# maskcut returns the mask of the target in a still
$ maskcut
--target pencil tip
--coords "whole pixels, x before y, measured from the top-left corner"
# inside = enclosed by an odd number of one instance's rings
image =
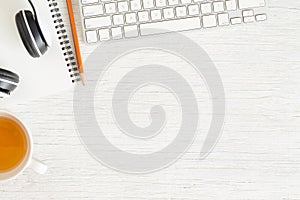
[[[85,86],[85,82],[84,75],[83,73],[80,73],[80,76],[83,86]]]

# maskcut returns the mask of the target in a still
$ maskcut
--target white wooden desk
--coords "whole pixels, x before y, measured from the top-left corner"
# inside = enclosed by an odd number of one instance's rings
[[[34,155],[44,161],[50,167],[48,172],[45,176],[38,175],[29,169],[15,180],[5,183],[0,183],[0,200],[15,199],[136,199],[203,199],[207,200],[224,199],[282,199],[291,200],[300,199],[300,88],[300,58],[299,54],[300,44],[300,1],[284,0],[271,0],[269,4],[268,14],[269,20],[264,24],[240,26],[203,31],[193,31],[184,33],[203,47],[216,65],[223,80],[227,100],[226,110],[227,114],[223,134],[217,146],[207,159],[203,161],[198,160],[199,147],[196,140],[187,153],[178,162],[163,170],[145,175],[131,175],[117,172],[104,166],[92,158],[81,143],[77,134],[74,122],[72,102],[73,95],[72,91],[58,95],[15,106],[0,107],[18,114],[27,119],[35,140],[35,150]],[[85,59],[89,54],[92,48],[83,46],[82,50]],[[64,0],[60,0],[65,15],[66,13]],[[74,2],[77,13],[78,5]]]

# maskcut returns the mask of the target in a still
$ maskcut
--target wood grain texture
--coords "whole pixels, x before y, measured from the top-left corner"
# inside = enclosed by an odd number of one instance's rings
[[[212,30],[192,31],[183,34],[198,43],[209,55],[214,62],[222,78],[226,94],[226,119],[223,134],[217,146],[206,160],[199,160],[199,153],[201,145],[200,135],[185,155],[178,161],[170,167],[154,173],[143,175],[132,175],[117,172],[99,163],[88,153],[77,135],[74,121],[72,100],[74,91],[65,92],[57,95],[18,105],[0,105],[0,107],[15,113],[25,119],[33,134],[35,146],[34,156],[45,162],[50,167],[48,172],[45,176],[38,175],[29,169],[16,179],[5,183],[0,183],[0,200],[15,199],[120,199],[203,199],[207,200],[226,199],[235,200],[246,199],[278,199],[293,200],[300,199],[300,136],[300,86],[300,59],[299,55],[300,43],[300,1],[284,0],[271,0],[269,4],[268,12],[269,20],[263,24],[245,25]],[[81,43],[84,59],[86,59],[93,49]],[[74,8],[77,17],[78,27],[80,27],[78,4],[74,2]],[[59,0],[63,12],[67,17],[67,12],[64,0]],[[80,39],[82,43],[82,34],[79,34]]]

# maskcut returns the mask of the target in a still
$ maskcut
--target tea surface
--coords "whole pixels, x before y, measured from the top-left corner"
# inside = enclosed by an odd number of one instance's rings
[[[0,116],[0,173],[6,172],[11,170],[18,166],[23,160],[26,154],[27,150],[27,140],[26,133],[22,126],[16,121],[13,119],[9,117],[4,116]]]

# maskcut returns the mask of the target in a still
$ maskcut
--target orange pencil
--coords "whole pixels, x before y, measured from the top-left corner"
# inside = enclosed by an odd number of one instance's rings
[[[79,71],[83,85],[85,84],[84,81],[84,74],[83,65],[82,61],[80,48],[78,39],[76,26],[74,16],[72,4],[71,0],[66,0],[67,6],[70,22],[71,27],[72,35],[73,38],[76,55],[78,66]]]

